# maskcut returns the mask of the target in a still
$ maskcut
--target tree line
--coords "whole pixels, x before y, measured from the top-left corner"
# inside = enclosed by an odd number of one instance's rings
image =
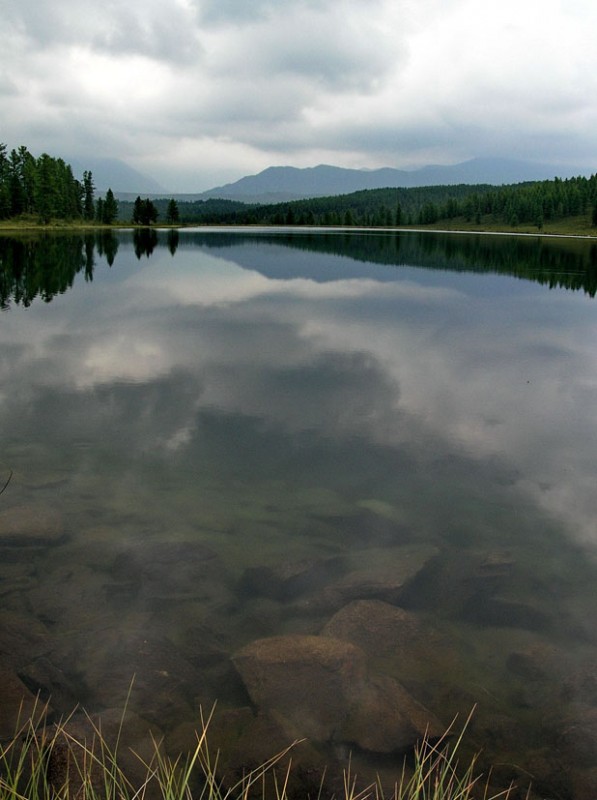
[[[39,223],[46,224],[53,220],[80,221],[110,225],[119,219],[119,204],[110,187],[104,197],[95,198],[95,187],[91,171],[85,170],[81,180],[76,179],[70,165],[60,158],[56,158],[44,153],[36,159],[23,144],[9,152],[6,144],[0,142],[0,220],[23,217],[35,217]],[[160,213],[151,200],[137,197],[129,221],[144,226],[154,224]],[[163,213],[168,224],[177,224],[179,220],[178,205],[173,198],[168,203]]]
[[[107,191],[105,197],[95,201],[95,188],[91,171],[84,171],[81,182],[74,176],[71,166],[61,159],[43,153],[36,159],[23,144],[9,152],[6,144],[0,142],[0,219],[24,217],[35,217],[43,225],[55,220],[98,222],[109,225],[117,220],[118,204],[111,189]]]
[[[498,187],[486,184],[362,190],[350,194],[319,197],[274,204],[249,204],[223,199],[179,202],[179,219],[180,223],[251,225],[347,226],[384,227],[426,225],[460,218],[467,222],[488,223],[515,228],[519,225],[534,225],[539,231],[546,222],[587,215],[587,221],[597,226],[597,174],[589,178],[581,177],[515,184]],[[155,204],[165,208],[166,201],[156,200]]]
[[[363,190],[348,194],[261,205],[221,199],[188,202],[137,197],[134,203],[118,202],[110,188],[102,198],[95,199],[95,188],[91,171],[85,171],[80,182],[74,175],[70,165],[45,153],[36,158],[23,145],[9,152],[5,144],[0,143],[0,218],[36,217],[39,222],[46,224],[53,220],[96,222],[109,225],[117,221],[128,222],[141,226],[152,226],[162,217],[168,225],[196,223],[201,224],[395,227],[400,226],[427,225],[460,219],[469,222],[492,224],[515,229],[519,225],[533,225],[540,231],[546,222],[586,216],[593,226],[597,226],[597,175],[500,186],[483,185],[465,185]]]

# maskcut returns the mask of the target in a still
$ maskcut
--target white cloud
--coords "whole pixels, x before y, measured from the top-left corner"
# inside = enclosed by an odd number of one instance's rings
[[[175,189],[196,190],[276,164],[311,165],[323,161],[349,166],[408,166],[432,160],[447,163],[478,155],[519,155],[543,160],[590,165],[597,157],[594,133],[597,117],[597,58],[591,37],[597,23],[597,7],[588,1],[526,0],[479,3],[474,0],[375,0],[367,5],[350,0],[245,3],[234,0],[131,0],[125,5],[114,0],[98,5],[86,0],[59,0],[40,4],[32,0],[0,0],[3,22],[0,32],[0,91],[3,95],[3,138],[11,147],[23,143],[35,151],[50,150],[61,142],[75,155],[98,154],[124,158]]]

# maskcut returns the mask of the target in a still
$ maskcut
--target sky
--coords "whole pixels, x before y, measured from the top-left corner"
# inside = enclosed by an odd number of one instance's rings
[[[0,140],[11,148],[24,144],[35,155],[45,152],[68,159],[118,158],[175,192],[201,191],[277,165],[308,167],[323,163],[366,170],[386,166],[406,169],[432,164],[453,164],[475,157],[509,157],[590,168],[597,163],[597,49],[594,44],[597,8],[593,0],[340,0],[107,0],[0,0]]]

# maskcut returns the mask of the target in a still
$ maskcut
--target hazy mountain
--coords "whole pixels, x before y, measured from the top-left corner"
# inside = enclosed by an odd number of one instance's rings
[[[411,171],[386,168],[368,171],[321,165],[312,168],[270,167],[255,175],[244,177],[235,182],[211,189],[199,195],[200,200],[212,197],[240,200],[248,203],[252,202],[269,203],[311,197],[345,194],[360,190],[391,187],[410,187],[440,185],[475,184],[482,183],[498,185],[581,175],[591,175],[591,170],[558,165],[551,165],[510,159],[488,158],[478,158],[450,166],[428,166]]]
[[[91,158],[79,159],[65,158],[64,160],[72,166],[74,176],[81,181],[84,170],[88,170],[92,172],[96,193],[105,193],[109,187],[117,194],[124,193],[129,193],[133,195],[133,199],[139,194],[166,194],[166,190],[156,181],[152,178],[135,170],[124,162],[114,158]]]

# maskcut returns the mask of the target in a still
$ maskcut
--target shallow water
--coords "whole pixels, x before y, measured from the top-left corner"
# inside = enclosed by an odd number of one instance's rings
[[[558,797],[579,796],[597,760],[597,635],[594,611],[597,455],[596,248],[591,242],[483,236],[218,230],[140,236],[52,237],[0,241],[2,276],[0,431],[0,482],[13,475],[0,501],[0,662],[62,713],[79,701],[93,711],[123,705],[134,673],[131,703],[137,713],[162,729],[172,749],[185,744],[201,707],[213,704],[246,729],[259,706],[232,660],[250,642],[283,634],[344,637],[366,647],[370,672],[396,680],[444,724],[475,706],[470,747],[482,747],[500,782],[532,774],[538,786]],[[336,732],[316,743],[324,758],[341,757],[352,747],[379,769],[397,761],[393,747],[366,748]],[[398,632],[387,619],[388,606],[405,612]],[[353,614],[358,602],[367,622],[363,631]]]

